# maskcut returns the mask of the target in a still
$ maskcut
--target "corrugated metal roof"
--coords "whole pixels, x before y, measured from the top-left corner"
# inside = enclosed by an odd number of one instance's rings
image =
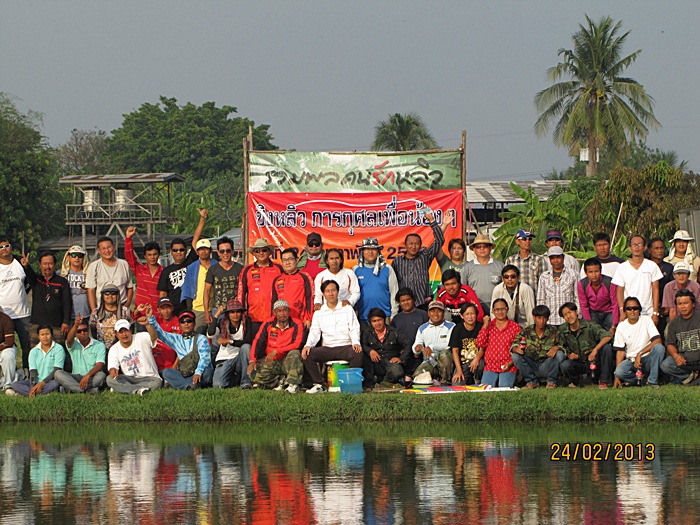
[[[143,173],[139,174],[107,174],[85,175],[71,175],[60,178],[58,183],[65,184],[69,184],[81,186],[109,186],[117,184],[142,183],[155,183],[178,182],[184,181],[184,177],[175,173]]]
[[[509,181],[496,181],[492,182],[466,182],[467,197],[470,204],[497,203],[520,203],[525,202],[511,189]],[[514,181],[518,186],[524,189],[532,187],[535,193],[542,201],[546,201],[554,189],[556,185],[568,184],[568,181],[537,180],[535,181]]]

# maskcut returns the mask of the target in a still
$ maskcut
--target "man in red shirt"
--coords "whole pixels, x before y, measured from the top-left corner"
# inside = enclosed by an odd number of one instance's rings
[[[248,373],[255,384],[281,391],[287,384],[286,392],[296,393],[302,383],[304,367],[301,357],[300,350],[306,338],[307,332],[300,319],[290,317],[290,309],[288,303],[283,300],[279,300],[274,303],[274,316],[264,323],[258,333],[253,343]]]
[[[272,288],[272,303],[279,299],[284,300],[288,303],[291,317],[301,319],[306,329],[310,327],[313,314],[314,284],[309,275],[304,272],[300,272],[297,267],[297,250],[293,248],[287,248],[281,252],[282,267],[284,272],[274,280]]]
[[[483,309],[476,293],[470,286],[461,284],[461,280],[460,273],[452,269],[448,269],[442,275],[442,282],[443,286],[438,291],[436,295],[436,300],[442,302],[445,306],[445,319],[455,323],[459,323],[461,318],[460,311],[461,306],[467,303],[472,303],[476,305],[478,311],[477,318],[477,322],[482,322],[484,315]]]
[[[252,329],[253,337],[259,331],[261,324],[271,316],[272,308],[271,291],[274,279],[281,275],[283,269],[271,260],[274,253],[274,247],[264,238],[259,238],[248,250],[256,259],[254,263],[246,265],[240,273],[237,298],[244,306],[252,323]]]
[[[173,315],[174,309],[170,299],[167,297],[163,297],[158,302],[158,314],[157,318],[158,324],[168,333],[182,334],[178,318]],[[159,371],[161,371],[166,368],[172,368],[177,358],[176,352],[169,346],[159,339],[152,351],[153,356]]]
[[[319,233],[313,232],[307,235],[307,243],[299,258],[297,263],[299,270],[302,270],[310,276],[313,281],[318,274],[327,268],[325,260],[325,254],[323,247],[322,237]]]
[[[159,279],[163,269],[159,263],[160,251],[160,246],[155,242],[151,241],[145,244],[144,249],[144,255],[146,260],[146,264],[141,264],[135,254],[133,243],[133,237],[136,232],[135,226],[129,226],[125,232],[125,236],[124,256],[136,279],[136,297],[135,304],[150,304],[155,312],[158,310],[158,302],[160,297],[160,293],[157,287]]]

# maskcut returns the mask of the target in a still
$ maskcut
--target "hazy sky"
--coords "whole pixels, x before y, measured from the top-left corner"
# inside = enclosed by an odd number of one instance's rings
[[[0,0],[0,90],[18,97],[20,110],[32,109],[45,114],[44,132],[53,146],[66,141],[73,128],[111,131],[121,125],[122,116],[162,95],[197,104],[208,101],[237,107],[240,115],[268,125],[278,147],[318,151],[367,150],[377,122],[396,112],[420,113],[442,148],[458,148],[462,128],[468,130],[467,169],[470,180],[524,180],[572,165],[565,149],[554,147],[550,136],[537,138],[532,129],[537,116],[533,101],[534,94],[549,84],[544,72],[558,62],[557,49],[571,46],[571,36],[587,14],[595,19],[607,15],[623,20],[623,29],[631,31],[624,51],[644,50],[628,72],[655,98],[655,113],[664,128],[649,135],[649,146],[676,150],[695,172],[700,171],[700,105],[697,92],[700,81],[700,57],[697,40],[700,6],[698,1],[514,1],[293,1],[200,1],[160,0],[64,1]]]

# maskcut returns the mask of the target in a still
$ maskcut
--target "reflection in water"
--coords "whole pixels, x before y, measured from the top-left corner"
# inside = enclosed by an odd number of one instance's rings
[[[699,445],[695,427],[680,428],[670,437],[661,429],[598,428],[599,436],[584,427],[521,428],[516,436],[507,426],[456,430],[451,426],[423,428],[382,425],[354,428],[321,428],[294,430],[274,427],[206,426],[173,426],[31,427],[2,427],[0,453],[0,522],[5,523],[156,523],[345,524],[556,523],[577,524],[612,523],[698,523]],[[550,443],[568,441],[586,431],[586,441],[616,440],[656,442],[656,457],[651,461],[550,462]]]

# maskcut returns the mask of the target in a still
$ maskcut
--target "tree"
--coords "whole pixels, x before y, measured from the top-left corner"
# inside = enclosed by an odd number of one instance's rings
[[[588,175],[595,175],[597,171],[597,152],[603,145],[616,152],[622,152],[634,138],[645,138],[650,128],[661,127],[653,112],[653,99],[636,80],[623,76],[624,71],[639,57],[641,49],[622,58],[622,49],[629,33],[620,34],[621,22],[616,23],[608,16],[595,23],[586,15],[586,26],[579,25],[579,30],[572,35],[573,49],[560,49],[558,54],[563,60],[547,72],[549,78],[554,84],[536,94],[534,101],[537,109],[540,114],[535,124],[535,131],[539,137],[547,132],[555,120],[554,143],[572,148],[582,145],[588,145],[589,153]]]
[[[24,241],[27,252],[37,247],[41,239],[63,231],[64,196],[58,189],[56,167],[52,153],[40,131],[42,115],[31,111],[26,114],[21,113],[10,96],[0,92],[0,187],[3,193],[3,204],[0,216],[0,231],[18,242]]]
[[[414,113],[401,114],[395,113],[386,120],[380,121],[375,128],[375,138],[371,148],[374,151],[400,151],[423,150],[437,149],[439,146],[428,130],[421,117]]]
[[[56,156],[60,170],[64,175],[75,174],[103,174],[112,172],[109,159],[106,154],[108,143],[108,138],[106,132],[99,130],[81,130],[73,129],[68,141],[56,149]]]

